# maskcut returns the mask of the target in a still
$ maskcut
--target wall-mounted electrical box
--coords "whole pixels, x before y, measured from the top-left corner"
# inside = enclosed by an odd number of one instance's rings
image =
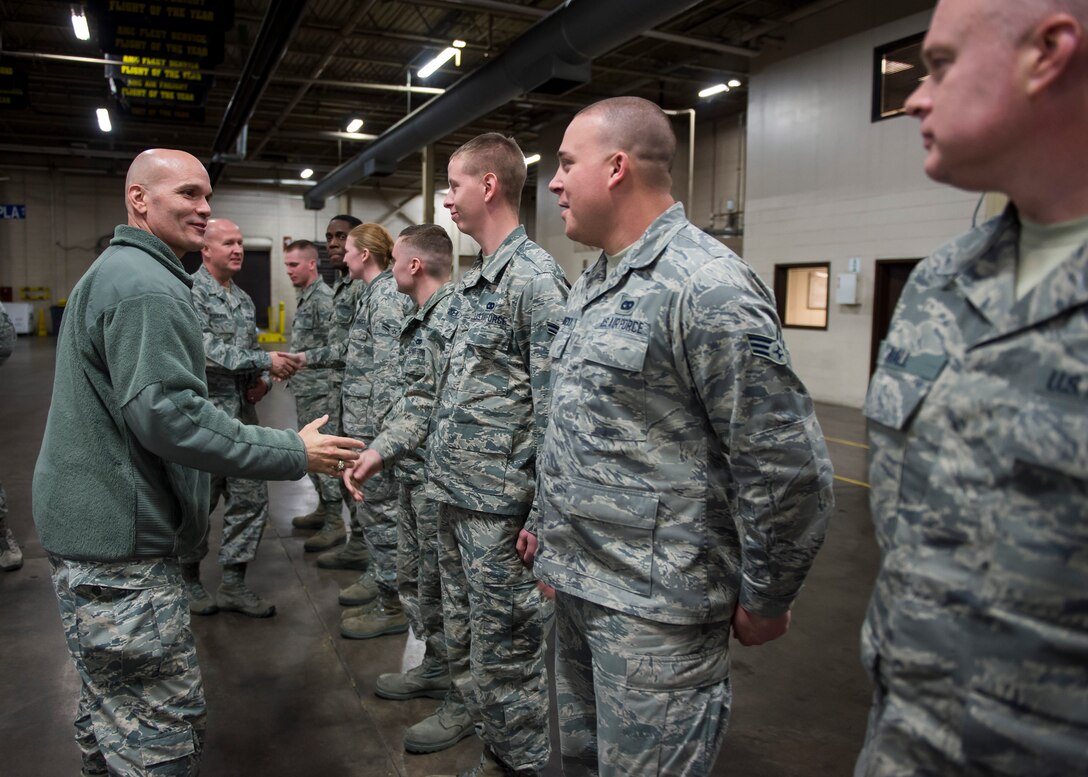
[[[837,274],[837,280],[835,300],[837,304],[844,305],[859,305],[858,298],[857,281],[858,277],[857,273],[851,272]]]

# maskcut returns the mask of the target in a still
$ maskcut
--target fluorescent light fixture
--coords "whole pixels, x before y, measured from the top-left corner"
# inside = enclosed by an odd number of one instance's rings
[[[97,119],[101,132],[110,132],[112,128],[111,122],[108,110],[104,108],[100,108],[96,110]]]
[[[743,85],[739,79],[732,79],[727,82],[727,86],[731,88],[737,88]]]
[[[364,124],[363,120],[359,118],[354,118],[347,124],[346,131],[349,133],[356,133],[361,129]]]
[[[712,96],[720,93],[729,91],[730,87],[723,83],[718,83],[718,84],[711,86],[699,91],[698,96],[704,98]]]
[[[460,67],[460,57],[461,51],[466,45],[465,41],[461,40],[455,40],[450,47],[446,48],[417,72],[417,76],[421,79],[426,79],[435,72],[444,64],[453,58],[456,66]]]
[[[525,163],[527,167],[540,161],[541,157],[542,156],[538,153],[525,157]]]
[[[82,7],[78,7],[73,6],[71,9],[71,19],[74,33],[77,38],[82,41],[86,41],[90,39],[90,35],[88,23],[85,13]]]
[[[304,179],[308,179],[312,177],[314,173],[314,170],[310,168],[304,168],[300,173],[300,178]]]
[[[323,133],[322,134],[332,137],[356,141],[369,141],[376,140],[378,136],[373,134],[354,132],[332,131]]]
[[[914,68],[912,64],[895,61],[884,58],[881,63],[882,75],[890,75]]]

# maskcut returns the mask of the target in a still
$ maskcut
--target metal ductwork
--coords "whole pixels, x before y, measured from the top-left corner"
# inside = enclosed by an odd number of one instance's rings
[[[697,5],[700,0],[569,0],[523,34],[497,57],[463,78],[415,112],[405,117],[352,159],[339,166],[304,195],[306,209],[320,210],[327,199],[366,177],[392,174],[402,159],[529,91],[563,91],[590,80],[591,61],[643,32]]]
[[[244,141],[239,145],[238,140],[243,137],[250,118],[273,73],[287,50],[288,44],[297,26],[306,4],[305,0],[271,0],[258,35],[221,122],[212,150],[212,158],[208,170],[213,187],[228,161],[240,161],[244,156]]]

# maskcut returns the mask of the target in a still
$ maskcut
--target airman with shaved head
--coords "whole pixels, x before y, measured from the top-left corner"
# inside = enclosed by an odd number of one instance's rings
[[[117,227],[111,243],[72,290],[58,341],[53,396],[33,482],[33,514],[38,534],[49,559],[67,641],[81,684],[75,727],[85,775],[196,775],[203,745],[206,710],[202,680],[189,621],[188,597],[178,557],[192,552],[207,536],[210,489],[208,471],[258,479],[297,479],[307,471],[335,473],[357,458],[358,442],[320,434],[321,418],[297,433],[241,424],[209,401],[201,327],[180,256],[203,247],[210,214],[211,185],[205,167],[194,156],[179,150],[153,149],[137,156],[125,180],[128,223]]]
[[[257,341],[256,312],[252,298],[232,280],[244,263],[243,235],[237,224],[225,218],[209,219],[202,249],[202,266],[193,274],[192,301],[201,320],[209,398],[215,405],[244,424],[258,424],[255,406],[271,388],[270,374],[282,379],[292,375],[296,364],[288,354],[264,351]],[[223,569],[222,583],[214,599],[200,581],[200,563],[209,550],[206,539],[195,549],[181,558],[183,575],[189,587],[191,612],[209,616],[221,610],[235,611],[253,617],[273,616],[276,607],[253,592],[244,580],[248,564],[253,561],[268,518],[268,495],[265,481],[215,474],[211,480],[210,512],[222,497],[224,501],[223,535],[217,559]]]
[[[668,119],[656,104],[624,96],[593,104],[572,119],[559,150],[559,168],[548,188],[557,195],[567,237],[604,250],[572,287],[565,317],[552,345],[552,400],[550,420],[539,456],[540,536],[534,559],[537,576],[556,591],[556,687],[564,775],[707,775],[721,746],[730,708],[729,632],[745,645],[763,644],[786,633],[792,604],[822,542],[832,503],[832,471],[810,397],[791,367],[771,294],[743,260],[691,224],[672,197],[670,168],[676,144]]]
[[[869,421],[871,508],[883,560],[862,633],[862,658],[875,687],[867,737],[855,777],[905,777],[917,775],[1088,775],[1088,263],[1088,3],[1083,0],[940,0],[922,45],[929,73],[904,106],[920,123],[925,172],[934,180],[968,190],[1004,193],[1010,202],[1004,213],[937,250],[915,268],[900,298],[863,409]]]

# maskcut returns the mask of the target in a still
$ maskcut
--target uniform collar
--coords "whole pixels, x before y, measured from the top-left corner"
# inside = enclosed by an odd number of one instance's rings
[[[392,270],[389,268],[385,268],[368,283],[362,282],[365,288],[369,288],[372,287],[380,280],[387,277],[392,277]]]
[[[314,292],[319,284],[323,283],[322,277],[318,276],[313,282],[306,287],[299,290],[298,298],[300,303],[305,302]]]
[[[447,282],[437,289],[419,309],[414,316],[415,320],[422,321],[426,318],[430,311],[441,301],[453,293],[454,287],[451,282]]]
[[[522,244],[528,240],[524,226],[519,225],[506,237],[493,254],[485,263],[482,251],[478,254],[474,263],[464,277],[463,286],[467,288],[473,285],[482,277],[492,284],[496,282],[503,270],[513,257]]]
[[[200,276],[200,280],[216,289],[218,293],[229,294],[233,291],[235,285],[232,279],[228,279],[228,283],[225,287],[214,277],[203,263],[202,263],[195,274]]]
[[[424,304],[424,305],[418,308],[414,315],[407,317],[402,328],[402,332],[406,331],[423,323],[437,304],[449,296],[454,292],[454,283],[448,282],[436,290]]]
[[[952,282],[994,329],[983,337],[987,340],[1036,325],[1088,302],[1088,243],[1082,243],[1032,290],[1019,301],[1015,300],[1015,284],[1020,226],[1019,217],[1015,207],[1010,204],[1000,218],[989,222],[956,246],[957,252],[971,259],[956,269]]]
[[[655,219],[641,236],[629,247],[620,263],[611,274],[605,272],[607,262],[603,252],[596,263],[585,271],[591,283],[599,279],[602,284],[593,289],[592,294],[587,303],[607,293],[620,284],[626,276],[634,270],[643,269],[654,263],[676,234],[688,223],[682,203],[676,202]]]

